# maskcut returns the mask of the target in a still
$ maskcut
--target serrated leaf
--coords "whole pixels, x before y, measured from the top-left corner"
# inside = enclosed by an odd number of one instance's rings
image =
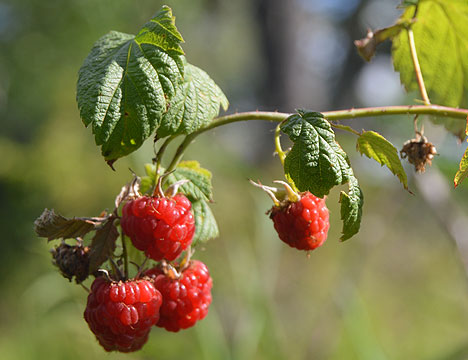
[[[215,238],[219,236],[219,231],[217,223],[212,212],[208,203],[204,200],[199,200],[192,203],[192,210],[194,214],[195,222],[195,233],[192,242],[192,247],[200,243],[204,243],[211,239]]]
[[[171,11],[168,7],[163,7],[161,11],[143,27],[136,36],[112,31],[97,41],[80,69],[77,87],[77,100],[82,120],[86,126],[91,124],[97,145],[101,145],[101,151],[107,161],[111,162],[136,150],[157,129],[165,112],[183,77],[183,52],[179,44],[183,41],[175,26]]]
[[[461,160],[459,165],[459,169],[456,174],[454,180],[454,186],[456,187],[463,181],[468,177],[468,148],[467,148]]]
[[[295,187],[301,191],[309,191],[320,198],[327,195],[333,186],[346,183],[349,179],[349,171],[350,167],[347,155],[335,140],[335,136],[329,122],[325,119],[321,113],[301,111],[300,109],[297,114],[291,115],[281,126],[281,130],[287,134],[294,144],[292,148],[288,153],[285,159],[284,166],[285,175],[290,182],[294,183]]]
[[[342,241],[347,240],[359,232],[362,215],[362,207],[364,202],[363,195],[357,180],[351,172],[348,185],[349,189],[348,193],[343,191],[340,193],[341,213],[341,219],[343,222],[342,235],[340,239]]]
[[[397,149],[386,139],[381,135],[373,131],[365,131],[357,138],[357,150],[368,157],[375,160],[383,166],[387,166],[394,175],[396,175],[406,190],[408,190],[407,177],[398,155]]]
[[[456,107],[466,107],[468,103],[468,50],[468,2],[464,0],[452,0],[448,1],[434,0],[419,0],[416,22],[412,25],[418,57],[427,92],[431,101],[441,105]],[[399,72],[401,81],[408,91],[418,90],[418,86],[410,51],[407,31],[403,31],[394,38],[392,53],[395,70]],[[438,124],[443,124],[448,130],[461,139],[464,137],[465,124],[459,120],[453,119],[431,117],[431,121]],[[412,19],[416,8],[413,4],[406,9],[401,19]]]
[[[219,113],[220,107],[227,111],[229,103],[226,97],[222,91],[210,77],[202,70],[191,64],[185,64],[185,71],[184,82],[177,87],[176,95],[170,102],[169,110],[163,117],[161,124],[157,132],[157,137],[162,138],[169,135],[180,134],[190,134],[209,124]]]
[[[114,223],[115,219],[112,217],[97,230],[92,240],[91,246],[90,257],[90,262],[89,266],[90,270],[90,273],[97,271],[102,264],[112,255],[115,249],[116,245],[116,241],[119,235],[118,230]]]
[[[82,237],[94,229],[106,219],[104,218],[75,218],[69,219],[59,214],[56,214],[53,209],[51,210],[45,209],[39,218],[34,221],[34,229],[37,235],[41,237],[46,237],[50,241],[55,239],[64,238],[62,239]]]

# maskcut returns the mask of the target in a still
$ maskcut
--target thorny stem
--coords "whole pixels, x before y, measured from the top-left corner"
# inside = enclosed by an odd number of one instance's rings
[[[424,81],[419,62],[412,28],[410,25],[407,29],[408,41],[409,41],[410,51],[418,84],[419,89],[423,100],[425,105],[431,105],[425,86]],[[417,6],[414,14],[413,19],[416,17],[417,13]]]
[[[275,147],[276,153],[277,153],[282,165],[284,166],[284,161],[286,157],[286,153],[282,150],[280,138],[281,134],[281,124],[283,123],[279,123],[276,128],[275,131]]]
[[[436,115],[440,117],[447,117],[454,118],[466,121],[468,114],[468,109],[463,109],[430,104],[432,105],[408,105],[388,106],[351,109],[323,112],[322,113],[327,120],[331,121],[360,118],[395,115]],[[173,159],[167,170],[171,171],[175,169],[182,158],[186,149],[194,140],[198,135],[218,127],[232,123],[244,121],[261,120],[276,122],[282,122],[292,114],[276,112],[267,112],[255,111],[251,112],[238,113],[215,118],[211,124],[187,136],[179,146]]]

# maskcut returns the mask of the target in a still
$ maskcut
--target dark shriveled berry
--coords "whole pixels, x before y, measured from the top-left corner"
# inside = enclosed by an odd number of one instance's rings
[[[162,301],[162,296],[150,281],[141,279],[116,282],[111,282],[99,276],[93,283],[88,299],[84,317],[90,328],[103,348],[107,351],[132,352],[138,350],[146,343],[151,328],[159,319],[159,311]]]
[[[175,278],[174,274],[166,275],[160,267],[156,267],[147,271],[146,275],[152,277],[156,288],[162,293],[163,301],[160,312],[160,318],[156,326],[165,328],[166,330],[174,332],[194,326],[196,322],[202,319],[207,315],[212,299],[211,293],[212,281],[208,269],[204,263],[196,260],[192,260],[187,268],[181,272],[180,277]]]
[[[58,267],[62,275],[71,281],[74,276],[76,283],[80,283],[88,277],[89,271],[89,260],[90,248],[79,245],[72,246],[65,243],[63,243],[51,250],[54,265]]]
[[[125,234],[129,236],[134,246],[138,249],[145,252],[146,255],[157,261],[164,259],[171,261],[176,259],[191,243],[195,230],[195,223],[193,215],[191,211],[191,202],[182,194],[177,194],[172,197],[153,197],[143,196],[127,202],[123,208],[121,223],[122,228]]]
[[[327,237],[329,226],[329,213],[324,200],[315,196],[309,192],[299,194],[299,201],[291,201],[287,200],[283,202],[278,206],[274,206],[270,211],[270,217],[274,223],[274,227],[282,241],[286,243],[290,246],[302,250],[311,250],[315,249],[323,244]]]

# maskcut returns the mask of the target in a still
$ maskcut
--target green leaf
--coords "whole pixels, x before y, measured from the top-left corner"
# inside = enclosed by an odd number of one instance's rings
[[[34,221],[34,230],[38,236],[48,238],[48,241],[61,238],[65,239],[72,238],[82,237],[94,229],[106,219],[104,218],[75,218],[69,219],[59,214],[56,214],[53,209],[51,210],[45,209],[39,218]]]
[[[77,87],[77,100],[82,120],[87,127],[91,124],[96,143],[101,146],[102,153],[106,160],[111,162],[136,150],[159,126],[163,115],[167,111],[169,103],[183,79],[183,52],[180,44],[183,40],[175,26],[171,10],[164,6],[161,11],[143,27],[136,36],[115,32],[111,32],[97,41],[80,69]]]
[[[358,183],[351,170],[348,183],[349,189],[348,194],[343,191],[340,193],[341,213],[341,218],[343,222],[341,241],[347,240],[359,232],[362,215],[362,207],[364,202],[363,195]]]
[[[143,194],[147,194],[154,188],[155,182],[156,173],[156,169],[155,165],[151,164],[146,164],[144,165],[146,176],[141,177],[140,188],[140,192]]]
[[[194,246],[200,243],[204,243],[211,239],[215,238],[219,236],[219,231],[217,223],[210,208],[208,204],[205,200],[199,200],[192,203],[192,210],[194,214],[195,222],[195,228],[196,230],[192,241],[192,245]]]
[[[182,193],[188,197],[191,202],[199,200],[212,201],[212,185],[211,181],[212,175],[210,171],[201,167],[198,161],[181,161],[174,172],[168,175],[164,183],[164,189],[181,180],[189,180],[189,182],[184,184],[179,187],[178,191]],[[141,179],[140,191],[143,193],[147,193],[154,188],[156,179],[155,166],[151,164],[146,164],[145,169],[147,176]],[[160,167],[160,175],[164,173],[164,169]]]
[[[407,177],[398,155],[397,149],[387,140],[381,135],[373,131],[366,131],[361,134],[357,140],[357,150],[368,157],[375,160],[383,166],[387,166],[394,175],[396,175],[406,190],[408,190]]]
[[[468,148],[467,148],[461,160],[459,165],[459,169],[456,174],[454,180],[454,186],[457,187],[467,176],[468,178]]]
[[[284,167],[285,174],[288,180],[293,183],[299,191],[309,191],[320,198],[327,195],[333,186],[346,183],[349,179],[349,171],[350,167],[347,155],[335,140],[334,133],[329,122],[325,119],[321,113],[298,110],[298,113],[290,116],[281,126],[281,130],[287,134],[294,144],[292,148],[285,158]]]
[[[181,180],[189,180],[189,182],[184,184],[179,187],[179,192],[181,192],[188,197],[190,201],[202,200],[211,201],[212,199],[212,185],[211,180],[212,176],[211,172],[201,167],[197,161],[181,161],[174,172],[167,177],[166,185],[170,185]]]
[[[418,4],[417,21],[412,25],[418,57],[427,92],[431,101],[438,104],[455,107],[467,107],[468,100],[468,44],[468,2],[464,0],[421,0]],[[418,90],[418,86],[410,51],[407,31],[403,31],[394,38],[392,51],[394,67],[400,74],[400,79],[408,91]],[[443,118],[430,118],[435,123],[442,124],[452,133],[462,139],[464,135],[465,123],[459,120]],[[409,6],[402,15],[402,19],[411,19],[415,12],[416,6]]]
[[[92,240],[91,246],[90,257],[90,263],[89,265],[90,273],[94,273],[113,253],[115,249],[116,245],[116,241],[119,235],[118,230],[114,223],[115,219],[114,217],[110,217],[108,221],[101,226],[96,232]]]
[[[219,113],[220,107],[227,111],[229,103],[223,92],[207,74],[202,70],[191,64],[185,64],[185,70],[184,83],[179,85],[176,92],[176,96],[172,100],[168,111],[163,117],[162,122],[157,132],[157,137],[162,138],[169,135],[178,134],[190,134],[209,124]]]

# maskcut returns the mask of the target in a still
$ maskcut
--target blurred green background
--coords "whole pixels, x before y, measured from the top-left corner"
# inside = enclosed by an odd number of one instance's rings
[[[0,241],[0,356],[1,360],[42,359],[379,359],[468,359],[467,213],[468,187],[464,185],[454,190],[451,182],[464,148],[440,129],[426,124],[426,133],[441,154],[423,176],[406,167],[414,196],[407,193],[389,171],[354,152],[354,137],[338,132],[337,137],[349,154],[365,195],[365,207],[361,233],[345,244],[338,241],[341,227],[338,204],[339,188],[333,191],[327,200],[331,213],[331,227],[327,243],[308,257],[279,242],[266,213],[272,203],[265,194],[249,185],[247,178],[258,179],[267,184],[283,177],[278,159],[273,157],[272,124],[254,123],[234,124],[200,137],[184,158],[197,160],[213,172],[215,202],[212,206],[222,234],[195,254],[209,266],[214,281],[213,302],[208,317],[192,329],[173,334],[155,328],[145,349],[135,354],[105,354],[82,318],[86,297],[84,290],[62,278],[52,265],[48,250],[53,246],[34,236],[33,222],[46,206],[66,216],[97,216],[104,208],[111,208],[120,187],[132,177],[128,167],[141,174],[153,155],[151,141],[128,158],[117,161],[115,173],[104,162],[90,132],[80,121],[75,100],[75,86],[79,67],[96,39],[111,30],[133,33],[161,7],[162,1],[84,0],[0,0],[0,223],[4,233]],[[391,64],[388,44],[383,44],[375,59],[367,65],[356,55],[351,41],[364,36],[366,29],[389,25],[398,17],[397,0],[254,0],[167,0],[177,18],[177,25],[186,40],[184,47],[189,61],[207,71],[223,89],[231,102],[230,112],[260,109],[293,111],[296,106],[321,111],[343,108],[412,102],[414,95],[406,98]],[[399,148],[413,134],[411,117],[370,119],[346,122],[359,130],[363,128],[380,131]]]

